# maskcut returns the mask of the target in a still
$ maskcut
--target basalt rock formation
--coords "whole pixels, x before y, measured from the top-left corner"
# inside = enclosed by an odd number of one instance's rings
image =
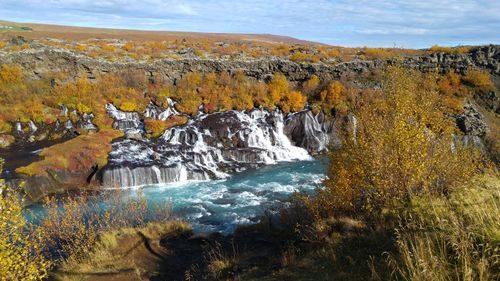
[[[452,69],[462,72],[471,67],[484,69],[495,75],[500,76],[500,45],[491,45],[473,48],[470,52],[463,54],[435,53],[424,56],[411,56],[394,59],[357,60],[333,65],[325,64],[296,63],[285,59],[277,58],[221,60],[205,59],[164,59],[151,62],[130,61],[124,62],[111,62],[100,59],[95,59],[63,49],[33,43],[31,48],[17,53],[0,53],[0,63],[14,63],[20,66],[35,79],[48,71],[61,71],[70,75],[70,77],[85,76],[93,78],[99,74],[122,71],[129,69],[144,71],[153,80],[159,78],[174,81],[187,72],[197,71],[205,73],[212,72],[232,72],[241,71],[248,76],[258,79],[264,79],[277,72],[283,73],[291,82],[308,80],[313,73],[324,80],[337,79],[345,75],[369,73],[390,64],[400,63],[408,67],[426,71],[436,70],[442,72],[446,72]]]

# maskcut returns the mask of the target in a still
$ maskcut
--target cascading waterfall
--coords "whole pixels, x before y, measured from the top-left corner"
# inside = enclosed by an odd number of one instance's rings
[[[150,118],[157,119],[165,121],[166,120],[172,116],[178,115],[182,115],[175,108],[175,102],[169,98],[167,98],[168,109],[164,109],[158,106],[151,102],[150,103],[146,108],[144,112],[144,116]]]
[[[139,113],[135,112],[127,112],[118,110],[113,104],[108,103],[106,106],[107,113],[114,121],[112,125],[114,129],[116,129],[124,132],[135,131],[142,131],[143,125]]]
[[[113,144],[113,150],[108,157],[108,165],[102,174],[103,184],[110,187],[127,187],[160,184],[193,180],[202,180],[226,178],[231,173],[253,167],[287,161],[312,159],[307,150],[292,144],[289,138],[285,135],[283,115],[278,111],[270,112],[262,110],[254,110],[248,113],[236,111],[231,111],[209,114],[200,114],[185,125],[171,128],[165,131],[160,138],[153,140],[138,140],[124,139]],[[107,111],[112,113],[115,120],[129,120],[123,115],[110,106]],[[153,111],[151,106],[146,112],[150,117],[161,118],[158,110]],[[172,104],[170,113],[175,111]]]

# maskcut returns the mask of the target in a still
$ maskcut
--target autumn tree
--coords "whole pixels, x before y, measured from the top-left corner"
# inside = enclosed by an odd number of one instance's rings
[[[248,79],[243,72],[239,71],[234,75],[233,92],[234,97],[233,100],[234,108],[238,110],[250,110],[254,108],[253,98],[250,92],[250,86],[251,82]]]
[[[320,83],[320,80],[318,76],[316,75],[312,75],[308,80],[303,83],[302,87],[305,94],[310,95],[314,93],[317,89]]]
[[[275,105],[279,104],[279,103],[284,96],[289,92],[289,84],[286,78],[283,74],[279,73],[278,73],[273,76],[273,77],[268,86],[269,91],[272,103]]]
[[[45,257],[42,251],[44,236],[40,228],[34,227],[27,222],[23,213],[23,204],[18,194],[20,190],[6,186],[2,178],[0,181],[0,272],[0,280],[41,280],[47,277],[51,264],[49,260]],[[2,169],[3,161],[0,159],[0,173]]]
[[[453,135],[456,131],[453,121],[446,117],[444,109],[437,91],[426,85],[433,79],[420,73],[396,67],[392,67],[386,72],[380,93],[355,111],[356,121],[351,124],[351,130],[345,137],[341,148],[332,150],[330,154],[331,162],[325,189],[318,192],[316,199],[305,198],[306,205],[316,217],[335,215],[341,212],[360,212],[374,215],[380,213],[384,207],[396,202],[408,202],[412,197],[425,193],[443,194],[469,178],[475,173],[478,156],[477,152],[454,141]]]
[[[263,82],[258,82],[253,84],[250,90],[252,96],[254,100],[254,104],[258,107],[262,107],[268,109],[272,109],[274,106],[270,97],[267,84]]]
[[[297,91],[292,91],[287,94],[287,95],[285,100],[282,105],[283,110],[286,114],[289,111],[297,112],[303,110],[305,105],[307,101],[307,97],[302,94],[301,92]]]
[[[334,109],[341,112],[346,113],[347,111],[347,90],[340,81],[331,81],[325,89],[320,92],[320,103],[322,108],[325,113],[330,113]]]

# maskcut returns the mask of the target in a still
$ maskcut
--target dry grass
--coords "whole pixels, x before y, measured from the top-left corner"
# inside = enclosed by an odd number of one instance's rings
[[[499,268],[500,264],[500,182],[497,175],[476,179],[472,184],[454,192],[449,198],[424,197],[414,201],[413,206],[401,219],[401,225],[397,230],[399,253],[399,263],[393,258],[391,263],[396,264],[397,272],[403,280],[498,280],[500,276]]]
[[[74,266],[89,262],[89,258],[95,257],[95,250],[101,248],[110,249],[119,244],[113,236],[118,233],[124,234],[140,231],[146,238],[158,240],[162,233],[188,228],[189,226],[181,222],[172,223],[171,203],[167,201],[163,205],[159,205],[153,210],[141,192],[136,195],[126,194],[122,191],[112,191],[103,195],[94,195],[83,193],[66,198],[47,198],[43,204],[46,214],[36,220],[41,221],[38,227],[45,234],[44,239],[46,243],[45,248],[55,262],[64,266]],[[148,225],[148,221],[155,222]]]
[[[212,246],[208,247],[205,253],[205,257],[207,265],[207,269],[209,274],[213,279],[218,280],[223,280],[234,279],[236,275],[238,268],[239,257],[238,251],[233,242],[231,251],[229,253],[225,250],[219,242],[215,242]]]
[[[462,46],[456,47],[447,47],[435,45],[434,45],[428,50],[432,53],[443,52],[453,54],[464,54],[469,52],[471,48],[469,47]]]
[[[59,268],[55,275],[60,279],[63,277],[101,273],[138,272],[144,271],[142,270],[144,260],[151,258],[145,246],[148,245],[154,252],[166,254],[165,250],[160,247],[160,239],[166,236],[177,235],[191,231],[191,226],[184,222],[175,220],[167,222],[161,222],[149,223],[141,227],[130,227],[107,231],[100,234],[98,240],[84,257],[77,261],[69,260],[65,261]]]

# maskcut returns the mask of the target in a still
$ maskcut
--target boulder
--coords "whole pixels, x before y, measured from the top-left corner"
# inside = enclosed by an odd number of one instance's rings
[[[489,128],[487,124],[484,120],[484,116],[483,116],[472,102],[466,100],[464,107],[464,113],[460,114],[456,117],[456,121],[457,125],[464,134],[469,136],[473,136],[482,137],[488,132]]]

